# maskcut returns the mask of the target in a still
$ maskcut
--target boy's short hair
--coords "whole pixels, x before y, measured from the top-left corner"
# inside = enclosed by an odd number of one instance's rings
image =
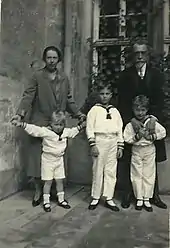
[[[133,101],[133,108],[139,107],[143,107],[147,109],[149,109],[149,98],[147,96],[143,95],[139,95],[135,97]]]
[[[104,89],[105,88],[109,89],[112,93],[113,90],[112,85],[111,83],[107,83],[102,81],[99,81],[96,87],[97,91],[98,92]]]
[[[51,123],[55,123],[53,122],[58,123],[64,123],[65,126],[66,122],[66,117],[64,112],[60,110],[58,111],[59,110],[55,111],[52,113],[51,119]]]

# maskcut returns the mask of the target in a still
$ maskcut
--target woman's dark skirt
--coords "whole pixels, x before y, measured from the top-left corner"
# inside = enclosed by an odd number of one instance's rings
[[[40,178],[41,176],[41,163],[42,145],[42,140],[41,138],[37,138],[30,136],[28,138],[28,152],[27,157],[28,155],[27,172],[27,176],[30,177],[35,177]]]

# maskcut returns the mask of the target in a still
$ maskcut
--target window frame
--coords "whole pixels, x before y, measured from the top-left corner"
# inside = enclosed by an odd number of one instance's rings
[[[121,46],[121,51],[125,50],[123,49],[130,44],[131,40],[129,37],[126,37],[126,32],[124,28],[122,28],[126,26],[126,0],[119,0],[120,4],[120,7],[119,14],[111,14],[107,15],[106,13],[105,17],[119,17],[119,36],[116,38],[99,38],[100,18],[100,17],[104,16],[104,15],[100,15],[100,7],[101,1],[99,0],[94,0],[93,3],[93,42],[92,40],[93,48],[93,63],[92,68],[93,66],[92,72],[97,75],[98,69],[98,55],[97,48],[107,46]],[[125,66],[124,55],[120,57],[121,70],[124,70]],[[128,15],[132,16],[136,14],[134,13],[129,13]],[[147,26],[148,24],[148,16],[147,18]]]
[[[164,3],[163,11],[163,15],[164,29],[164,48],[165,56],[167,56],[169,54],[170,50],[170,8],[169,10],[170,6],[170,0],[166,0]]]

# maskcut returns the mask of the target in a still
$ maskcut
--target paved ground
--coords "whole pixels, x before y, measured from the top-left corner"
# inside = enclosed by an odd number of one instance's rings
[[[95,211],[89,211],[87,208],[89,200],[89,188],[77,186],[67,189],[67,196],[72,206],[71,210],[65,210],[57,206],[53,203],[51,213],[45,213],[41,207],[32,208],[31,203],[31,197],[30,192],[21,192],[0,202],[0,248],[87,248],[169,248],[169,210],[162,210],[154,207],[154,213],[147,213],[146,211],[136,212],[133,206],[127,210],[122,210],[118,213],[115,213],[103,207],[102,202]],[[163,198],[170,207],[170,196],[164,196]]]

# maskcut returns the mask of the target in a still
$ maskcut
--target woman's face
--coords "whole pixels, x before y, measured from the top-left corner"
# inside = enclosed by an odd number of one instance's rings
[[[49,50],[46,55],[46,61],[45,59],[47,69],[50,71],[52,71],[56,70],[57,65],[59,60],[59,57],[57,52],[53,50]]]

